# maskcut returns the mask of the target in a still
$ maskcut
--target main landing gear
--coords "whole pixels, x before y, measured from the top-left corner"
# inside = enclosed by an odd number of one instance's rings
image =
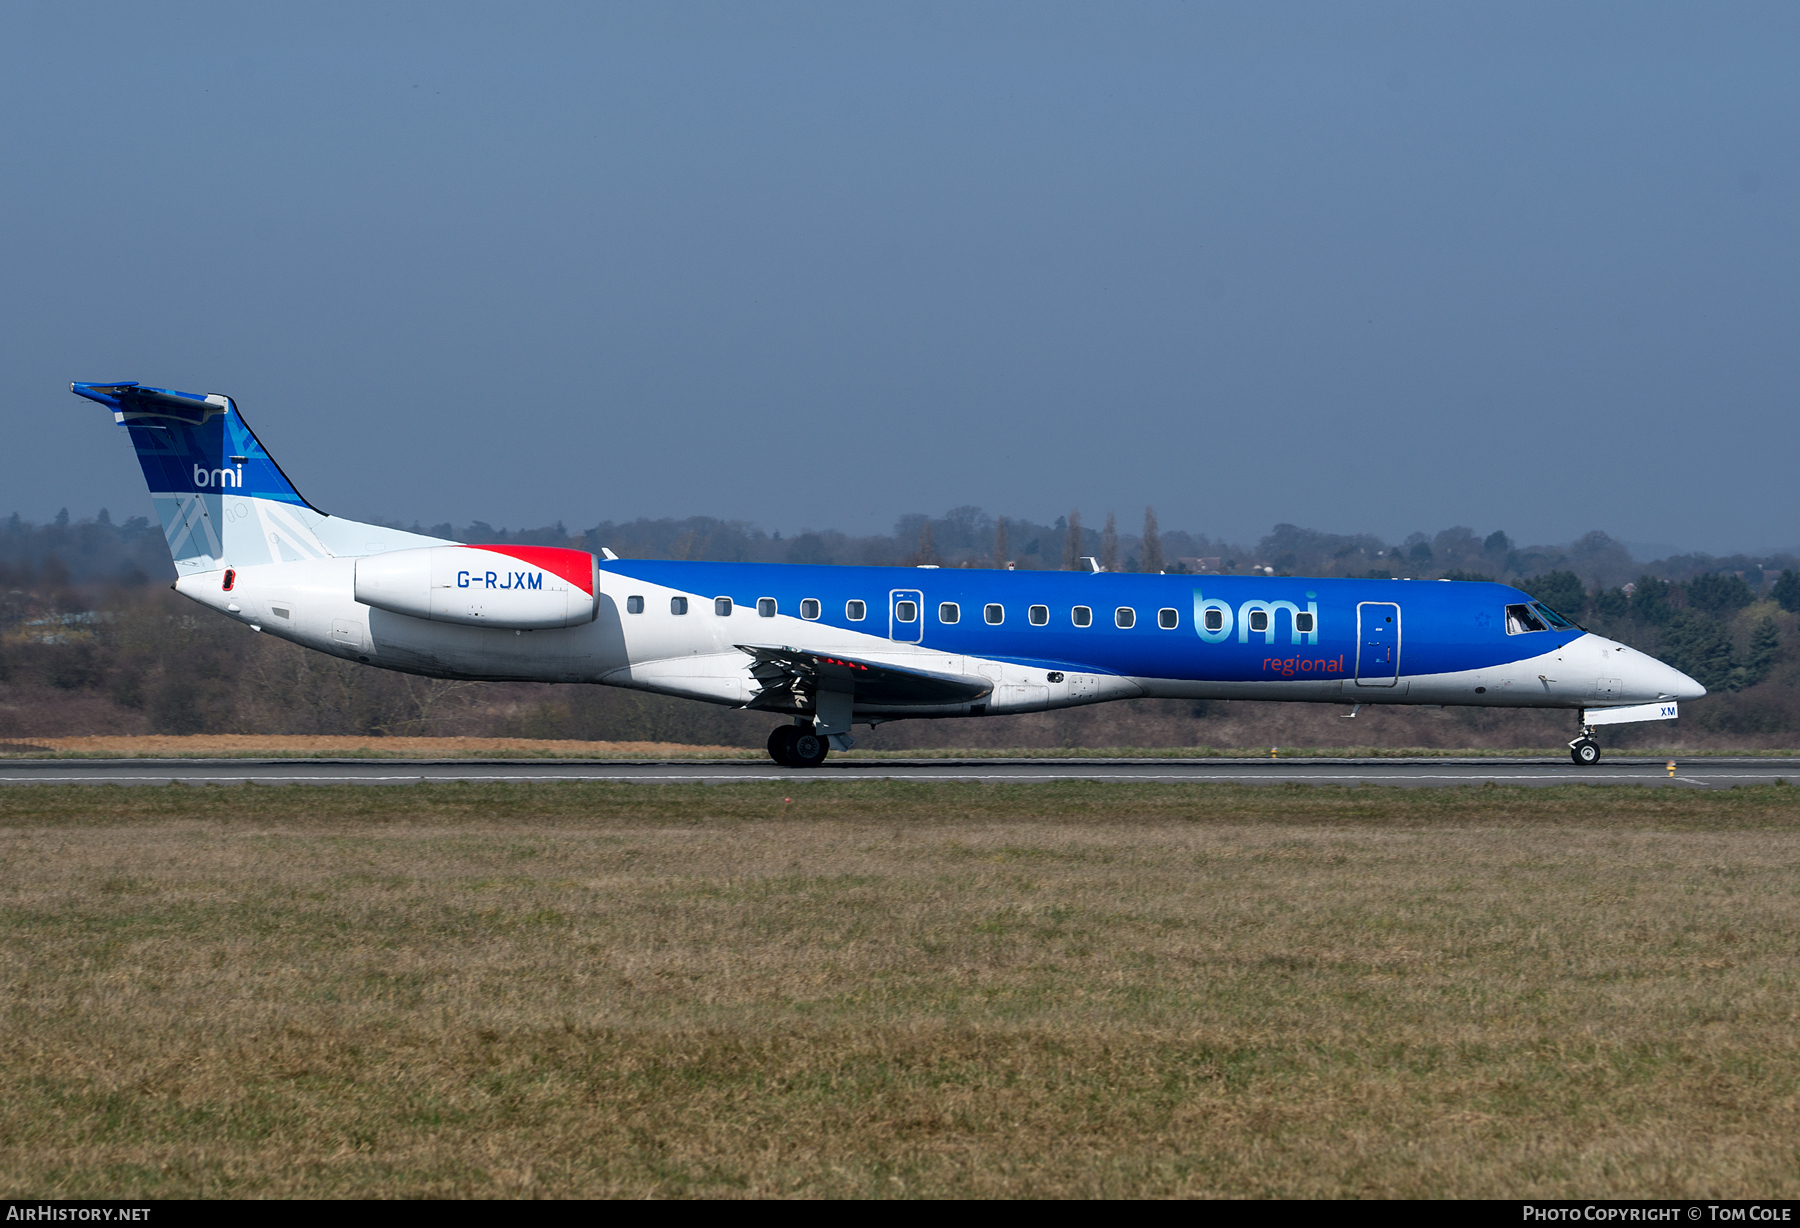
[[[812,768],[823,764],[830,747],[828,740],[809,727],[796,725],[784,725],[773,729],[767,744],[768,753],[777,764],[795,768]]]

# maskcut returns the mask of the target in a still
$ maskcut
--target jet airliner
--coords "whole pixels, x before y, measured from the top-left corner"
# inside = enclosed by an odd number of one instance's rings
[[[1498,583],[784,565],[630,560],[561,548],[459,542],[331,517],[308,504],[260,444],[231,398],[122,383],[72,383],[72,392],[109,407],[134,444],[177,569],[176,592],[259,631],[352,661],[438,678],[607,684],[792,717],[770,734],[769,753],[779,764],[805,769],[854,744],[852,727],[899,719],[966,718],[1040,711],[1137,697],[1276,700],[1350,705],[1393,704],[1567,709],[1577,718],[1571,756],[1580,765],[1599,760],[1598,725],[1677,718],[1679,701],[1706,694],[1695,680],[1642,652],[1585,631],[1524,592]]]

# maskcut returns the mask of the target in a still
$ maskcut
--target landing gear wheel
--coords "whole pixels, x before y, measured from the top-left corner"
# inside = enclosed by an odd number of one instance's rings
[[[1571,756],[1574,763],[1581,766],[1591,766],[1597,763],[1601,756],[1601,748],[1592,740],[1584,738],[1574,742],[1571,746]]]
[[[793,725],[777,726],[770,734],[767,744],[767,749],[770,756],[779,766],[795,766],[790,759],[790,751],[793,741],[799,730]]]
[[[788,763],[795,768],[812,768],[823,764],[830,748],[828,740],[810,729],[795,726],[793,739],[788,743]]]

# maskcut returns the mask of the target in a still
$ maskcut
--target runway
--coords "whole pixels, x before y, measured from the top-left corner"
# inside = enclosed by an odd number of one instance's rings
[[[1024,783],[1072,781],[1263,785],[1301,784],[1436,787],[1494,784],[1535,787],[1575,784],[1636,785],[1713,789],[1800,781],[1800,758],[1710,757],[1676,761],[1673,773],[1667,759],[1620,755],[1586,768],[1551,758],[1392,759],[882,759],[834,758],[818,769],[794,770],[755,760],[512,760],[222,759],[16,760],[0,763],[0,785],[232,785],[236,784],[401,785],[424,782],[519,783],[590,781],[667,784],[718,784],[773,780],[791,784],[868,781]]]

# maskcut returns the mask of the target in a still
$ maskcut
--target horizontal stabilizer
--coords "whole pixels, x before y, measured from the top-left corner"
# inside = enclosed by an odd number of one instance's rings
[[[230,407],[229,399],[221,395],[203,395],[146,387],[134,382],[105,384],[76,382],[71,384],[71,392],[106,405],[114,411],[114,421],[121,424],[136,423],[155,426],[173,423],[195,427],[204,425],[209,419],[226,413]]]
[[[788,647],[737,645],[738,649],[756,658],[751,670],[768,698],[815,695],[819,691],[854,691],[857,703],[884,706],[926,706],[962,703],[978,700],[991,693],[993,684],[985,678],[935,673]]]

